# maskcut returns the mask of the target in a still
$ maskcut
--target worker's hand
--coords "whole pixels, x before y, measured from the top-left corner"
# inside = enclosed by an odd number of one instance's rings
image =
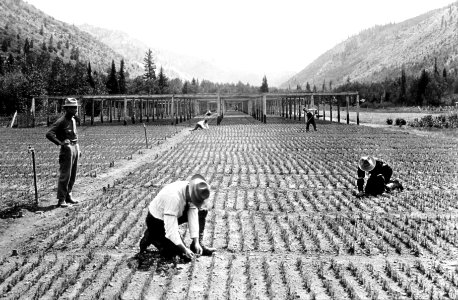
[[[194,244],[195,248],[195,254],[200,255],[198,256],[202,255],[203,250],[199,242],[195,242]]]
[[[194,258],[194,254],[189,248],[185,248],[184,252],[184,256],[190,259]]]
[[[359,191],[358,194],[357,192],[355,196],[359,198],[363,197],[365,194],[363,191]]]
[[[81,158],[82,154],[82,152],[81,152],[79,144],[76,144],[76,146],[78,154],[78,158]]]

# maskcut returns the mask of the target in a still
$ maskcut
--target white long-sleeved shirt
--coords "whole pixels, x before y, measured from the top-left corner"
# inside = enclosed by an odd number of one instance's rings
[[[164,221],[165,232],[165,236],[176,245],[183,244],[179,232],[178,218],[182,216],[186,203],[186,188],[188,184],[188,181],[177,181],[164,186],[163,188],[156,196],[149,205],[149,211],[154,217]],[[198,212],[198,208],[191,202],[187,213],[188,219],[188,224],[190,236],[192,238],[197,238],[199,233]]]
[[[202,121],[197,122],[197,124],[201,125],[203,129],[209,129],[209,127],[208,123],[205,123],[203,119]]]

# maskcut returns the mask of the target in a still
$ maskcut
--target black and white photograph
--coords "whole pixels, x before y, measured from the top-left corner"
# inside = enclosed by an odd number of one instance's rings
[[[168,0],[0,0],[0,299],[91,299],[156,300],[174,299],[435,300],[458,300],[458,0],[427,0],[283,0]]]

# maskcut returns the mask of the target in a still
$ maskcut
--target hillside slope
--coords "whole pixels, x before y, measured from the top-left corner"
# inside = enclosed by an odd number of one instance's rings
[[[284,88],[300,84],[304,87],[308,81],[311,86],[315,85],[320,90],[325,80],[328,89],[328,84],[331,80],[334,87],[345,82],[348,78],[352,81],[368,82],[373,81],[382,81],[387,77],[400,76],[403,65],[407,74],[418,76],[423,68],[430,69],[434,67],[434,58],[437,58],[438,67],[442,70],[444,66],[449,72],[456,72],[458,64],[458,1],[448,6],[435,10],[397,24],[390,24],[382,26],[375,26],[349,38],[323,54],[301,71],[280,86]]]
[[[85,61],[90,61],[93,70],[101,70],[105,71],[111,67],[111,61],[114,59],[118,66],[122,56],[105,44],[99,41],[89,34],[70,24],[54,19],[33,6],[21,0],[2,0],[0,3],[0,41],[4,42],[5,40],[9,42],[8,52],[18,54],[22,51],[25,40],[33,41],[34,46],[33,51],[38,52],[42,50],[42,46],[44,43],[52,56],[59,56],[65,61],[69,61],[72,52],[78,51],[80,60]],[[135,73],[139,67],[126,61],[126,68],[131,73]],[[0,54],[5,56],[9,53],[4,53],[0,52]]]

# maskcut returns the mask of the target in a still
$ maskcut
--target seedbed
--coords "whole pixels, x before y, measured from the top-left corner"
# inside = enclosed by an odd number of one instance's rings
[[[458,142],[454,140],[426,139],[401,132],[318,121],[318,132],[306,132],[303,123],[271,117],[263,125],[249,116],[239,117],[228,114],[220,126],[212,126],[206,131],[195,131],[182,136],[180,141],[162,149],[126,176],[116,179],[111,186],[105,185],[40,235],[39,239],[27,241],[19,256],[1,256],[0,281],[1,298],[12,299],[35,297],[69,299],[115,298],[132,299],[294,299],[457,299],[458,281],[455,260],[458,250],[458,220],[456,216],[458,192]],[[148,204],[166,183],[190,178],[196,172],[206,177],[212,189],[203,244],[219,248],[214,257],[201,257],[189,263],[160,259],[155,248],[151,245],[144,258],[136,256],[139,241],[144,232]],[[26,145],[10,132],[21,132],[26,140],[40,141],[34,145],[38,159],[40,189],[52,196],[57,178],[57,149],[44,139],[45,128],[13,130],[0,129],[7,139],[0,147],[2,151],[0,172],[2,197],[15,197],[23,202],[31,198],[29,158]],[[128,163],[133,154],[141,153],[145,147],[143,126],[107,126],[81,127],[80,136],[83,153],[79,177],[90,179],[117,166],[119,159]],[[353,196],[358,158],[370,153],[388,162],[394,169],[393,178],[400,179],[406,189],[400,192],[359,199]],[[156,150],[178,131],[174,126],[147,126],[149,147]],[[191,242],[184,224],[180,229],[186,244]]]

